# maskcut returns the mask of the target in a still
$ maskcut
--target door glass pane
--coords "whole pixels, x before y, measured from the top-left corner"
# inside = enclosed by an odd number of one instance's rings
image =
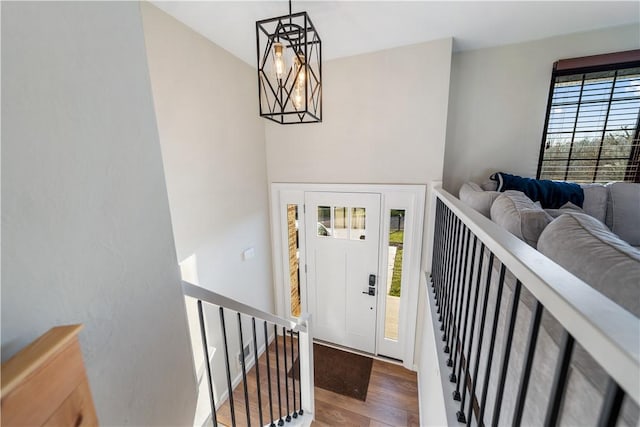
[[[317,231],[317,236],[331,236],[331,208],[327,206],[318,206],[317,211],[318,216]]]
[[[365,240],[366,218],[366,208],[351,208],[351,217],[350,240]]]
[[[348,238],[348,211],[346,207],[334,207],[334,218],[333,235],[335,238],[346,239]]]
[[[289,270],[290,292],[290,297],[291,303],[290,312],[291,316],[296,317],[300,316],[300,307],[301,303],[300,286],[299,257],[299,234],[298,229],[299,225],[298,218],[298,205],[292,204],[288,204],[287,209],[288,250]]]
[[[404,228],[405,210],[390,210],[389,216],[390,226],[388,254],[388,265],[387,286],[385,310],[385,339],[398,340],[398,334],[402,277],[403,244],[404,242]]]

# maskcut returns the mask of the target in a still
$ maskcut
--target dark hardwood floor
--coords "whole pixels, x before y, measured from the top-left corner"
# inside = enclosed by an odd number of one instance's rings
[[[369,426],[373,427],[386,426],[419,426],[417,380],[416,373],[397,365],[374,359],[366,401],[361,401],[315,387],[315,420],[312,426]]]
[[[374,359],[366,401],[362,401],[319,388],[315,386],[315,420],[312,426],[361,426],[365,427],[400,426],[419,426],[417,380],[416,373],[394,364]],[[275,370],[275,357],[274,342],[269,348],[269,360],[271,367],[272,405],[275,418],[278,419],[278,413],[286,414],[286,400],[284,396],[285,385],[282,346],[280,342],[280,361],[281,369],[280,382],[283,395],[280,410],[277,399],[277,380]],[[260,377],[260,396],[262,400],[262,413],[264,425],[270,422],[270,410],[268,396],[268,383],[266,375],[266,358],[264,353],[259,357],[258,366]],[[252,425],[260,426],[257,399],[256,371],[254,366],[247,374],[247,392],[250,397],[250,417]],[[237,426],[247,426],[247,418],[244,400],[244,388],[242,381],[234,390],[233,397]],[[228,400],[217,411],[218,423],[225,425],[232,425]],[[291,368],[290,344],[287,340],[287,366]],[[289,410],[293,409],[293,395],[289,392]],[[296,408],[300,405],[298,394],[296,392]],[[286,379],[291,383],[291,378]]]

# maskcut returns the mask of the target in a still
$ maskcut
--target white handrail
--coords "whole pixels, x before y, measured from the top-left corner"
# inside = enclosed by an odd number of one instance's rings
[[[638,382],[640,375],[640,319],[636,317],[542,254],[442,189],[434,189],[434,195],[444,203],[524,285],[539,301],[608,373],[635,402],[640,404],[640,386]]]
[[[263,311],[203,288],[182,280],[182,289],[184,295],[212,304],[216,305],[239,312],[243,314],[267,321],[274,324],[290,329],[296,332],[307,333],[307,323],[308,315],[301,316],[298,322],[281,318],[270,313]]]

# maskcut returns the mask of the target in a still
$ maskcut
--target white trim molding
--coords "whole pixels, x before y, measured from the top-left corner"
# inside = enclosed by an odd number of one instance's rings
[[[387,250],[389,225],[384,225],[387,220],[386,212],[390,209],[406,209],[408,214],[405,220],[405,230],[410,229],[405,235],[406,252],[409,256],[403,260],[402,306],[400,312],[401,348],[399,352],[405,368],[415,370],[416,366],[414,360],[419,288],[420,284],[426,195],[427,186],[422,184],[399,185],[367,184],[315,184],[293,183],[272,183],[270,188],[272,245],[273,252],[274,288],[277,314],[282,317],[293,320],[290,311],[290,292],[285,291],[289,287],[288,274],[288,259],[284,256],[287,245],[287,224],[283,209],[288,204],[298,204],[300,275],[302,311],[308,313],[306,281],[304,275],[305,263],[304,208],[305,192],[318,192],[377,193],[381,195],[381,233],[379,253],[379,283],[386,283],[388,250]],[[377,319],[377,336],[384,326],[384,320]],[[378,292],[379,304],[386,293]]]

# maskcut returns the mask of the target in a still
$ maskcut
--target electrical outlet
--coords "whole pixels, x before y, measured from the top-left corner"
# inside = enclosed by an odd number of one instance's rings
[[[247,343],[243,348],[243,353],[242,355],[239,351],[237,354],[237,365],[238,369],[241,369],[242,365],[242,358],[244,354],[244,356],[245,366],[247,361],[251,356],[251,343]]]

